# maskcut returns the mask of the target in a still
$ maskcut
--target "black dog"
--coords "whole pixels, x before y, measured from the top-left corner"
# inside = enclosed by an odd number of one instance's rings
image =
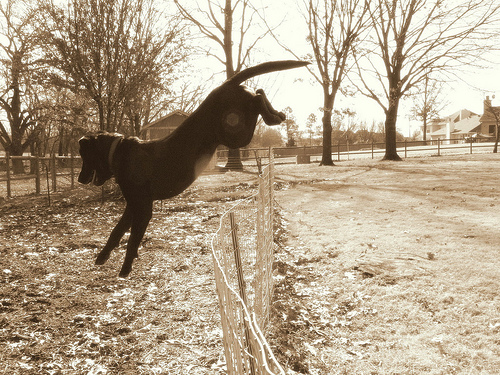
[[[238,73],[209,94],[194,113],[189,116],[174,132],[165,138],[155,141],[142,141],[134,137],[125,138],[121,135],[110,133],[99,133],[81,138],[79,142],[83,164],[78,181],[84,184],[93,183],[99,186],[114,175],[127,203],[125,212],[113,230],[104,248],[97,256],[96,264],[104,264],[127,230],[131,227],[131,233],[128,241],[126,256],[119,276],[126,277],[131,271],[133,261],[138,255],[138,248],[151,218],[153,201],[172,197],[184,191],[198,176],[206,166],[220,143],[232,149],[247,146],[252,138],[259,114],[267,125],[276,125],[285,120],[285,115],[273,109],[262,90],[253,93],[240,84],[246,80],[260,74],[306,66],[308,62],[294,61],[275,61],[261,64]]]

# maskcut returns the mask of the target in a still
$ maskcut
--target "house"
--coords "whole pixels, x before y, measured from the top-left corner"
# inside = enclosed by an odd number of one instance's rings
[[[496,109],[496,113],[500,113],[500,107],[491,107],[491,100],[487,96],[484,102],[484,115],[479,115],[466,109],[461,110],[441,119],[434,119],[428,124],[427,129],[426,139],[431,140],[446,140],[447,143],[461,141],[473,137],[484,137],[486,138],[495,136],[496,132],[496,121],[495,117],[489,108]]]
[[[139,134],[140,138],[147,140],[154,140],[163,138],[167,136],[173,132],[189,115],[181,110],[175,111],[157,120],[150,123],[143,127]]]
[[[492,106],[492,104],[489,96],[487,96],[484,102],[484,112],[480,120],[480,128],[478,129],[478,133],[491,136],[496,136],[497,120],[500,120],[500,106]]]

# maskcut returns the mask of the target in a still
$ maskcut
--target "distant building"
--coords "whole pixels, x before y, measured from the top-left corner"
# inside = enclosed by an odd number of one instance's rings
[[[487,134],[490,136],[496,136],[496,130],[497,124],[495,116],[492,112],[495,112],[496,114],[500,114],[500,106],[492,106],[491,100],[488,95],[484,102],[484,112],[480,119],[480,123],[479,134]]]
[[[461,110],[441,119],[433,119],[427,126],[426,140],[438,140],[436,139],[456,141],[472,137],[482,137],[486,138],[495,136],[496,132],[496,122],[495,118],[488,109],[491,105],[490,97],[486,97],[484,104],[484,115],[478,115],[466,109]],[[492,107],[499,111],[500,107]],[[423,124],[421,127],[423,132]]]
[[[175,111],[171,113],[143,127],[143,128],[140,132],[140,138],[147,140],[154,140],[163,138],[167,136],[173,132],[189,115],[182,111]]]

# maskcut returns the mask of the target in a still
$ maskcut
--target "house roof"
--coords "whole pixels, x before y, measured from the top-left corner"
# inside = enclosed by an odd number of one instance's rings
[[[453,125],[453,129],[451,130],[451,134],[467,134],[476,132],[476,128],[480,125],[481,116],[478,115],[466,110],[462,110],[455,113],[448,117],[450,121]],[[448,128],[444,127],[431,133],[431,136],[447,136],[447,129]],[[464,117],[465,113],[469,113],[468,117]],[[446,122],[440,122],[440,124],[446,124]]]
[[[153,127],[157,125],[159,123],[172,116],[177,115],[188,118],[189,114],[185,112],[180,110],[176,110],[150,123],[149,123],[142,128],[141,131],[142,132],[151,127]]]
[[[474,132],[476,132],[475,129],[476,128],[480,125],[481,116],[474,114],[470,116],[455,123],[454,130],[451,132],[454,134],[466,134]]]

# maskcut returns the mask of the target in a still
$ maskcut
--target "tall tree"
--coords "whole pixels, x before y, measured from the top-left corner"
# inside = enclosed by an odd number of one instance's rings
[[[332,118],[335,101],[342,87],[343,82],[353,65],[353,55],[361,41],[363,33],[367,28],[369,0],[304,0],[304,5],[302,11],[308,30],[307,40],[312,51],[312,55],[316,68],[308,68],[316,81],[321,85],[323,93],[322,119],[323,129],[323,144],[321,165],[334,165],[332,157]],[[297,58],[300,58],[293,49],[285,45],[275,36],[278,43]]]
[[[414,95],[412,96],[414,103],[412,108],[413,116],[418,120],[422,121],[423,127],[423,140],[425,145],[427,138],[427,127],[430,120],[438,118],[441,110],[447,105],[443,98],[442,85],[439,81],[433,80],[427,75],[423,81],[422,87],[419,87],[420,94]]]
[[[500,10],[500,5],[497,0],[474,0],[459,2],[448,0],[372,0],[370,4],[370,16],[373,29],[371,43],[358,63],[361,92],[378,103],[385,112],[385,123],[386,145],[385,160],[401,160],[396,150],[396,125],[400,101],[412,88],[421,84],[428,74],[447,73],[476,61],[490,48],[494,47],[497,42],[492,36],[497,35]]]
[[[8,125],[0,121],[0,142],[6,151],[10,152],[14,156],[21,156],[33,140],[34,133],[29,131],[37,125],[32,116],[31,104],[28,98],[32,87],[32,71],[36,63],[35,57],[39,44],[39,39],[32,23],[35,10],[27,4],[23,4],[26,8],[16,8],[20,3],[9,0],[5,3],[0,4],[1,29],[0,50],[3,56],[0,61],[1,73],[4,79],[5,84],[0,93],[0,107],[6,114],[8,121]],[[13,159],[14,174],[24,173],[23,160]]]
[[[307,132],[309,136],[310,146],[312,146],[312,140],[314,134],[315,136],[316,128],[315,130],[317,118],[315,114],[314,113],[310,113],[306,121],[306,124]]]
[[[251,37],[251,30],[257,29],[259,25],[257,21],[257,10],[251,6],[250,0],[206,0],[206,6],[197,10],[189,10],[181,4],[179,0],[174,0],[183,17],[197,27],[201,34],[213,42],[222,49],[222,55],[218,52],[213,52],[209,45],[202,48],[206,54],[211,56],[224,65],[227,79],[231,77],[242,69],[248,62],[252,51],[260,40],[266,36],[268,30]],[[226,169],[242,169],[239,149],[230,149]]]
[[[98,113],[99,129],[109,131],[120,131],[126,134],[137,134],[143,120],[147,121],[153,93],[159,90],[166,93],[165,81],[175,67],[184,57],[184,50],[180,42],[178,25],[162,13],[163,30],[160,26],[160,14],[156,11],[153,0],[69,0],[67,8],[61,8],[50,0],[43,0],[45,12],[42,19],[48,38],[47,59],[58,72],[53,78],[55,83],[84,94],[94,102]]]
[[[295,116],[293,115],[293,111],[291,107],[287,107],[283,110],[286,115],[286,120],[282,122],[285,128],[287,140],[286,143],[286,147],[293,147],[297,146],[297,142],[299,135],[299,131]]]

